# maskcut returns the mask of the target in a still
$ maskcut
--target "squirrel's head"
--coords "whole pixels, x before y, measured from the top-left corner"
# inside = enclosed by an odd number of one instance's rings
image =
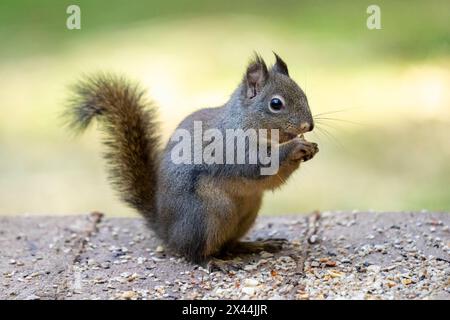
[[[300,134],[313,130],[314,126],[313,118],[311,114],[306,95],[296,82],[290,78],[286,63],[274,52],[276,61],[272,68],[268,69],[262,58],[256,54],[254,58],[249,64],[245,73],[240,89],[241,112],[245,114],[246,124],[247,128],[252,127],[256,129],[279,129],[281,143],[282,142],[289,140]]]

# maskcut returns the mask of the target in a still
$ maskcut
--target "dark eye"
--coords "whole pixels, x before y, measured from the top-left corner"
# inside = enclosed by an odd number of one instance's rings
[[[277,97],[275,97],[270,100],[269,106],[271,110],[271,111],[276,112],[280,111],[283,107],[284,106],[284,102],[281,98]]]

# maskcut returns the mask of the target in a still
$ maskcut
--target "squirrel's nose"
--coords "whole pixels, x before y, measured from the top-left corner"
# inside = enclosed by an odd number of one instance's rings
[[[313,130],[314,126],[314,124],[312,121],[311,123],[307,122],[302,122],[300,126],[300,129],[302,133],[308,132]]]

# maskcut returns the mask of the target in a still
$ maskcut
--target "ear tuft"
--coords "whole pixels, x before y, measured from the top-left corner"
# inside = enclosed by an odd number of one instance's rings
[[[254,97],[259,93],[266,82],[268,75],[268,70],[266,65],[264,61],[256,52],[255,55],[248,65],[246,72],[244,81],[246,89],[246,96],[250,99]]]
[[[276,62],[272,69],[277,72],[283,74],[287,76],[289,76],[288,68],[286,63],[274,52],[273,52],[275,56],[276,60]]]

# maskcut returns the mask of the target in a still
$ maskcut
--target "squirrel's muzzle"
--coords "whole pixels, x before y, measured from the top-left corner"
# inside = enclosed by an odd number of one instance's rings
[[[314,128],[314,124],[311,120],[311,122],[302,122],[300,125],[300,129],[301,133],[304,133],[312,131]]]

